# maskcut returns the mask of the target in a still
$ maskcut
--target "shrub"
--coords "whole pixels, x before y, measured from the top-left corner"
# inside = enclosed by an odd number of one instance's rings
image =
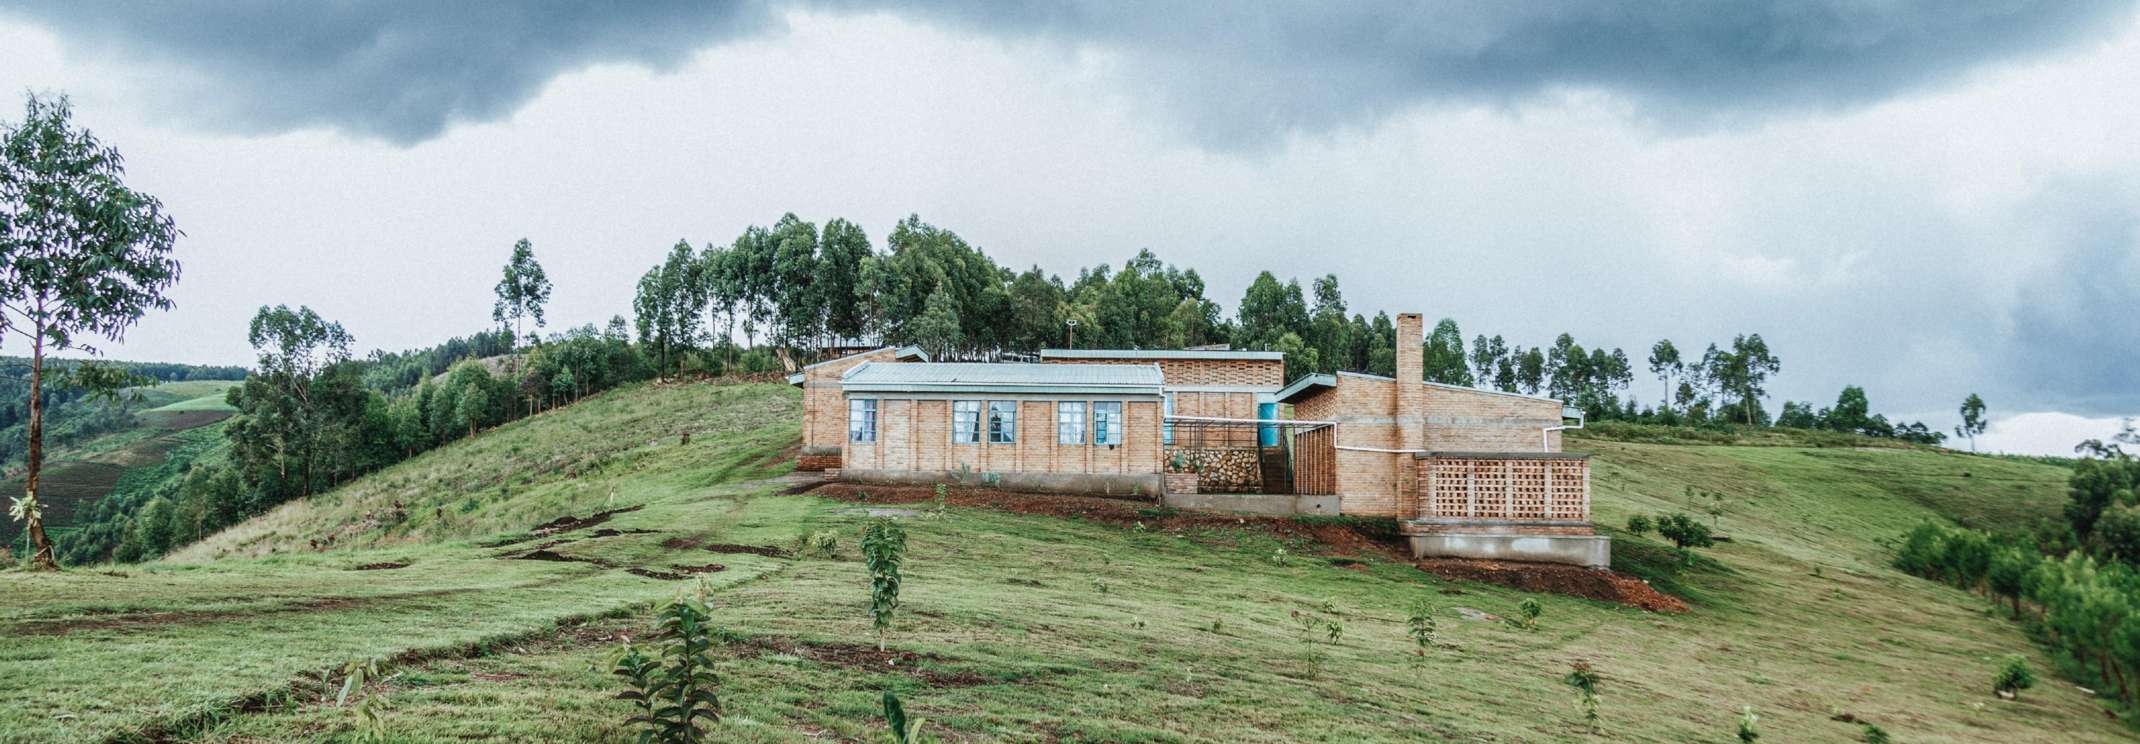
[[[705,741],[701,720],[719,722],[721,706],[717,691],[719,681],[709,655],[714,643],[705,586],[702,582],[697,593],[675,599],[657,610],[657,627],[652,637],[660,644],[658,653],[651,658],[630,643],[613,669],[613,674],[626,678],[627,689],[615,697],[632,702],[639,711],[628,720],[641,726],[639,740],[678,744]]]
[[[1868,723],[1864,725],[1861,741],[1865,744],[1892,744],[1889,735],[1879,726]]]
[[[1538,620],[1542,615],[1542,604],[1532,598],[1526,598],[1519,603],[1516,616],[1508,618],[1504,621],[1511,627],[1526,630],[1535,630],[1538,626]]]
[[[1759,716],[1752,711],[1750,706],[1744,706],[1738,724],[1737,737],[1742,744],[1755,744],[1759,739],[1758,724]]]
[[[1626,525],[1628,532],[1638,536],[1645,535],[1653,529],[1654,525],[1648,516],[1638,514],[1628,517]]]
[[[797,536],[793,552],[799,557],[815,557],[827,559],[838,559],[839,542],[838,531],[830,529],[824,529]]]
[[[1565,684],[1578,690],[1578,708],[1586,725],[1594,732],[1599,729],[1599,699],[1597,693],[1597,687],[1601,678],[1586,661],[1576,661],[1571,666],[1571,671],[1561,680]]]
[[[899,594],[902,580],[900,571],[906,548],[906,533],[894,520],[880,518],[872,521],[865,527],[862,539],[862,550],[871,578],[871,603],[870,610],[873,626],[878,636],[880,652],[886,649],[885,637],[891,627],[894,615],[899,605]]]
[[[2034,686],[2036,680],[2025,658],[2020,655],[2010,655],[2005,657],[2000,667],[1995,674],[1994,685],[1995,692],[2004,696],[2017,698],[2020,691]]]
[[[1673,542],[1681,553],[1683,559],[1691,560],[1691,548],[1713,546],[1714,542],[1710,527],[1683,513],[1675,513],[1670,515],[1659,517],[1656,521],[1656,529],[1659,535]]]

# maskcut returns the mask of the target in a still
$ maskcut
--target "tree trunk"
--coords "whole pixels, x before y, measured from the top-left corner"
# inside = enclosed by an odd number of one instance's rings
[[[39,506],[37,502],[43,456],[43,407],[41,403],[41,390],[43,351],[43,339],[41,335],[34,341],[29,391],[29,420],[27,434],[26,474],[25,497],[29,504],[27,531],[32,544],[31,568],[35,570],[58,570],[52,544],[45,530]]]

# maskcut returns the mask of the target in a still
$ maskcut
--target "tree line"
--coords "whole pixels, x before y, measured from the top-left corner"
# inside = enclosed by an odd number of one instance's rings
[[[2084,677],[2079,681],[2113,692],[2124,705],[2140,710],[2140,458],[2126,448],[2140,447],[2140,434],[2130,419],[2110,441],[2090,440],[2075,448],[2083,457],[2075,465],[2061,519],[2044,520],[2032,530],[2008,528],[1997,532],[1923,524],[1906,535],[1897,550],[1895,565],[1906,572],[1979,593],[1996,601],[2053,653]]]

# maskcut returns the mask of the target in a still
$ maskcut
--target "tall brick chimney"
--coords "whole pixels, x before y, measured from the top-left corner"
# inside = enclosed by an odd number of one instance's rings
[[[1398,425],[1398,440],[1395,446],[1400,449],[1420,449],[1424,447],[1424,408],[1425,400],[1423,348],[1424,332],[1422,315],[1415,313],[1400,313],[1396,318],[1396,333],[1395,366],[1397,382],[1395,388],[1392,414]]]

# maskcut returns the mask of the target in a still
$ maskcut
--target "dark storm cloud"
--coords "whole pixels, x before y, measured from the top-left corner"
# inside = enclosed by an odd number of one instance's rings
[[[2010,385],[2027,391],[2057,409],[2095,415],[2129,414],[2140,409],[2140,211],[2140,190],[2127,185],[2065,184],[2052,189],[2035,207],[2048,223],[2044,242],[2057,248],[2051,259],[2022,283],[2007,314],[2010,335],[1998,370]]]
[[[227,126],[270,131],[321,124],[407,143],[433,137],[454,121],[483,121],[508,115],[554,75],[604,60],[665,65],[717,42],[774,29],[773,15],[788,7],[882,12],[1005,38],[1054,42],[1118,54],[1125,81],[1215,146],[1269,143],[1290,134],[1362,125],[1410,105],[1438,101],[1512,102],[1555,88],[1596,88],[1624,95],[1657,121],[1700,123],[1861,104],[1954,78],[1979,65],[2079,42],[2114,29],[2131,8],[2125,0],[2050,2],[1312,2],[1280,3],[977,2],[895,3],[860,0],[770,0],[770,7],[755,2],[485,3],[81,2],[34,2],[18,8],[23,16],[57,29],[66,38],[185,65],[206,76],[212,116]]]
[[[435,137],[454,121],[488,121],[509,115],[555,75],[604,61],[630,61],[661,68],[722,40],[763,31],[772,24],[759,3],[650,0],[611,3],[505,2],[348,2],[322,3],[243,1],[110,3],[61,0],[15,4],[12,11],[93,50],[147,57],[199,73],[208,84],[196,109],[185,114],[240,131],[277,131],[321,125],[407,144]]]

